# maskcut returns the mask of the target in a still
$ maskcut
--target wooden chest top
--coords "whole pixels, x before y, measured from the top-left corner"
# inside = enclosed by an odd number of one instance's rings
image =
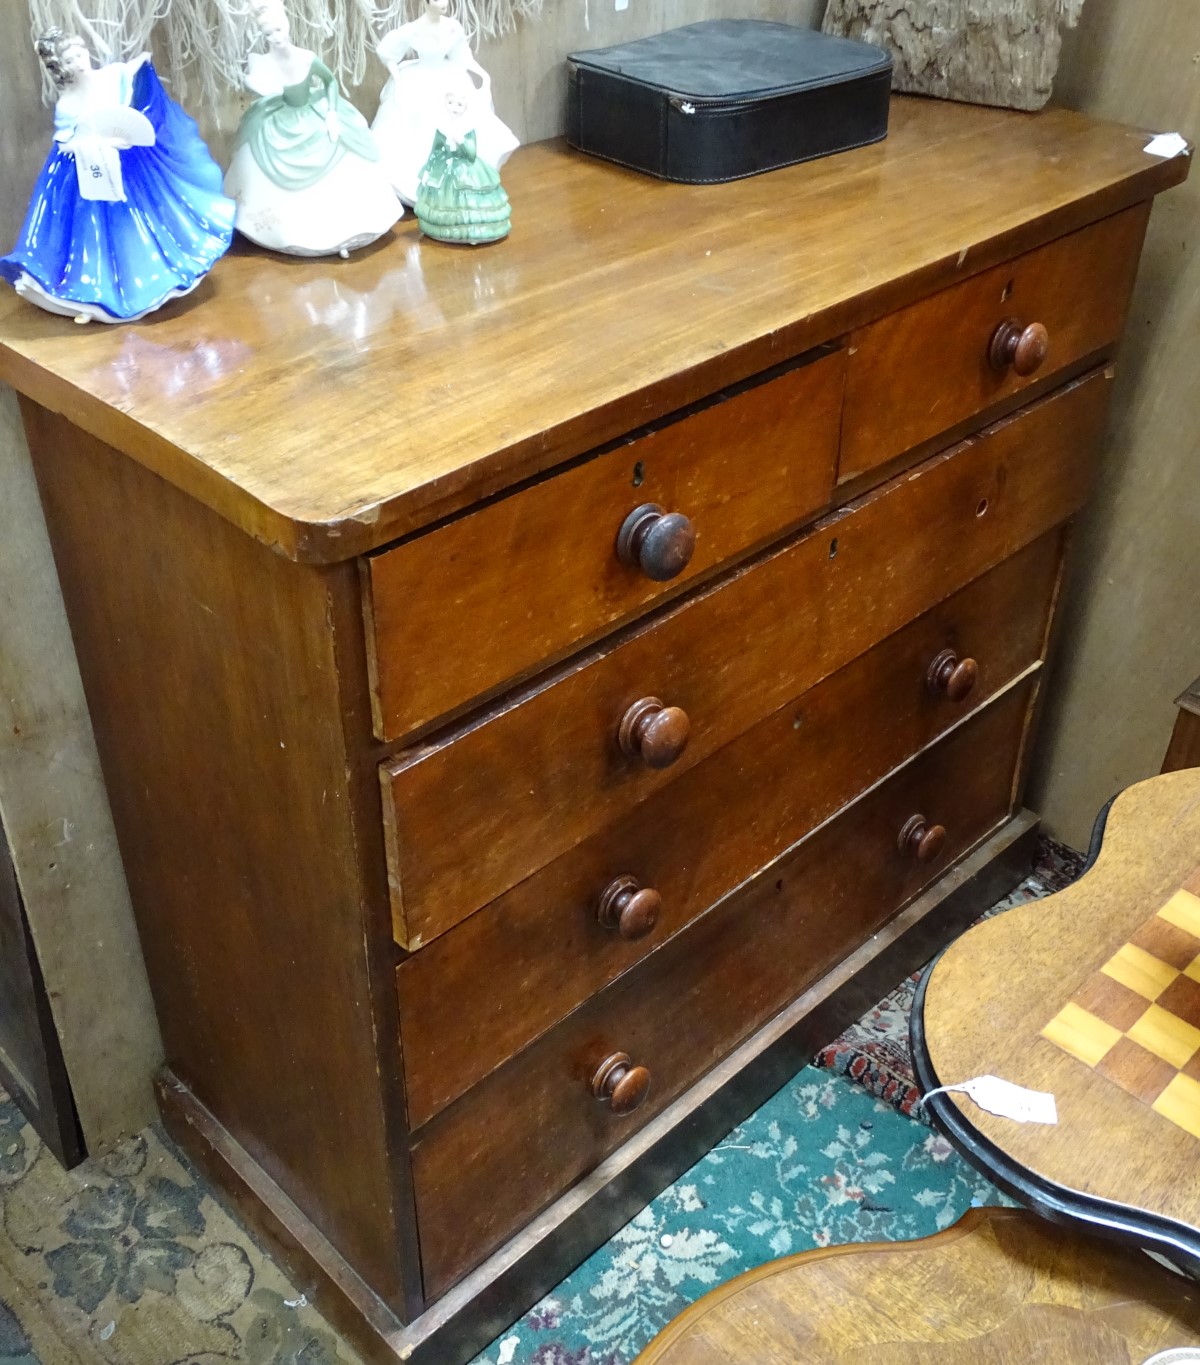
[[[1030,115],[897,98],[885,143],[721,187],[668,185],[547,143],[522,149],[505,168],[517,224],[509,241],[483,250],[456,249],[423,240],[410,217],[379,245],[350,259],[295,260],[236,248],[191,297],[134,326],[83,328],[30,307],[6,289],[0,297],[0,378],[148,467],[290,558],[332,563],[376,547],[961,278],[1182,181],[1190,158],[1163,161],[1144,152],[1145,134],[1060,110]]]

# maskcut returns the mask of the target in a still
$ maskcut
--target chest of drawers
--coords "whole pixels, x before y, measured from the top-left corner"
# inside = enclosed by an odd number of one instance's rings
[[[18,388],[166,1044],[160,1099],[169,1127],[279,1249],[316,1302],[373,1360],[464,1360],[1020,871],[1035,822],[1020,799],[1070,523],[1085,502],[1150,201],[1188,168],[1144,155],[1144,135],[1057,111],[1032,117],[900,99],[884,145],[724,187],[669,187],[547,145],[522,150],[505,171],[519,222],[509,242],[484,252],[443,249],[408,230],[350,262],[288,262],[235,252],[191,300],[134,329],[82,329],[0,302],[0,376]]]

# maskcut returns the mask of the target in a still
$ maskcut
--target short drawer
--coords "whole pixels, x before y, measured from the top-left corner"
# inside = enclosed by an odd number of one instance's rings
[[[692,579],[808,520],[830,501],[837,455],[845,358],[839,350],[752,385],[367,561],[368,635],[377,734],[384,740],[400,737],[513,679],[539,669]]]
[[[1013,689],[805,841],[790,855],[721,903],[425,1126],[414,1141],[413,1170],[426,1294],[432,1298],[445,1290],[843,956],[863,942],[891,915],[1008,815],[1033,683]],[[607,1060],[622,1053],[649,1072],[650,1091],[637,1111],[623,1116],[592,1092]],[[900,835],[915,815],[944,825],[947,839],[939,856],[923,864],[900,850]]]
[[[964,423],[1026,388],[1115,345],[1122,329],[1149,210],[1149,204],[1137,206],[982,273],[867,326],[850,337],[839,481],[854,478]],[[1045,351],[1041,357],[1038,328],[1044,329]]]
[[[1063,533],[1056,531],[1040,539],[761,722],[608,827],[589,838],[399,965],[398,980],[410,1126],[415,1129],[623,972],[657,949],[691,920],[977,707],[1027,673],[1040,660],[1058,578]]]
[[[781,550],[740,569],[655,619],[581,656],[560,674],[464,727],[405,751],[381,766],[395,930],[400,945],[416,950],[607,825],[796,696],[1072,515],[1085,497],[1109,384],[1098,374],[1023,412],[833,515]],[[690,739],[667,767],[647,763],[644,744],[623,744],[652,699],[690,720]],[[671,756],[678,732],[669,727],[655,740],[654,761]]]

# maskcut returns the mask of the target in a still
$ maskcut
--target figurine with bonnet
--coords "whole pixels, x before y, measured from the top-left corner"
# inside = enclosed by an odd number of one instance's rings
[[[228,247],[233,233],[234,204],[221,193],[221,174],[190,117],[165,93],[147,53],[132,61],[96,66],[80,37],[53,28],[38,40],[36,49],[57,90],[53,147],[38,179],[17,245],[0,260],[0,274],[26,299],[44,309],[83,322],[94,320],[110,323],[136,320],[194,289]]]
[[[419,176],[432,148],[435,134],[446,113],[446,94],[452,89],[466,101],[465,120],[471,124],[480,156],[497,171],[519,144],[517,138],[495,112],[489,75],[473,55],[462,24],[448,13],[450,0],[425,0],[421,15],[386,34],[378,43],[377,53],[388,69],[390,77],[381,94],[380,106],[372,126],[395,190],[406,204],[416,204]]]

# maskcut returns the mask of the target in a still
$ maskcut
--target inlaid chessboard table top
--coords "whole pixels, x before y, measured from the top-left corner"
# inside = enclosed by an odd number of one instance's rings
[[[1022,1210],[974,1209],[949,1231],[915,1242],[827,1248],[771,1262],[712,1291],[678,1317],[638,1356],[636,1365],[944,1365],[1027,1365],[1031,1361],[1060,1361],[1067,1365],[1139,1365],[1166,1350],[1200,1345],[1200,1290],[1194,1282],[1165,1270],[1137,1252],[1057,1228]]]
[[[1149,135],[1059,109],[1030,114],[897,97],[884,143],[725,185],[671,186],[549,142],[519,149],[503,170],[515,227],[506,241],[470,251],[423,239],[410,215],[375,246],[344,260],[285,258],[238,244],[194,293],[134,326],[78,326],[0,290],[0,379],[151,469],[289,557],[325,562],[349,559],[825,342],[906,303],[1181,182],[1191,154],[1164,161],[1143,151]]]
[[[1024,1124],[987,1113],[962,1094],[931,1100],[931,1111],[974,1161],[1042,1210],[1116,1224],[1133,1235],[1148,1228],[1165,1247],[1200,1256],[1200,857],[1200,768],[1153,777],[1122,792],[1108,813],[1098,858],[1080,880],[1062,892],[973,927],[947,950],[925,979],[913,1027],[914,1060],[926,1088],[988,1074],[1056,1096],[1057,1125]]]
[[[1200,1136],[1200,866],[1083,985],[1043,1029],[1043,1036],[1194,1136]]]

